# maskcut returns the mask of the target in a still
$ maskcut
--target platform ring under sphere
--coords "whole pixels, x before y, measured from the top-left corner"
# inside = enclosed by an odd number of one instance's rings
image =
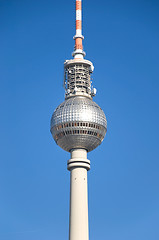
[[[69,152],[73,149],[79,148],[86,149],[88,152],[91,151],[101,144],[105,136],[107,129],[107,123],[105,115],[103,111],[95,102],[88,98],[80,96],[75,96],[77,97],[72,97],[66,100],[57,107],[54,112],[51,119],[51,124],[50,129],[53,137],[57,144],[63,149]]]

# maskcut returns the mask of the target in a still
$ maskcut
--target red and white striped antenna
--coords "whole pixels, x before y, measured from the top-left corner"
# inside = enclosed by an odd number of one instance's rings
[[[73,54],[72,54],[74,58],[82,58],[82,60],[85,55],[86,55],[84,51],[83,50],[83,46],[82,42],[84,38],[82,34],[82,0],[76,0],[76,35],[74,36],[75,44],[74,50]]]

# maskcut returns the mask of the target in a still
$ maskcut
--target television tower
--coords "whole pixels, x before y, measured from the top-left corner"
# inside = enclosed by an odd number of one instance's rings
[[[67,168],[70,172],[70,205],[69,228],[69,240],[89,240],[88,214],[87,171],[90,170],[90,162],[87,158],[87,152],[91,151],[100,145],[104,138],[107,130],[107,123],[105,115],[103,111],[92,99],[96,93],[96,89],[91,86],[91,75],[94,69],[92,62],[84,59],[85,55],[82,42],[84,38],[82,34],[82,0],[76,0],[76,34],[74,37],[75,43],[74,52],[72,53],[73,59],[64,61],[64,78],[65,100],[55,110],[52,116],[50,130],[55,141],[60,147],[66,151],[70,152],[71,157],[67,164]]]

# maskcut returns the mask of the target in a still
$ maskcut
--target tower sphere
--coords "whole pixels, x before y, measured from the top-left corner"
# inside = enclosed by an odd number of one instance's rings
[[[89,152],[91,151],[101,144],[103,140],[107,130],[107,123],[105,115],[102,109],[93,101],[90,98],[82,96],[74,96],[76,97],[71,97],[67,99],[56,108],[52,116],[51,121],[51,132],[54,139],[59,146],[63,149],[69,152],[73,149],[78,149],[76,148],[85,149]]]

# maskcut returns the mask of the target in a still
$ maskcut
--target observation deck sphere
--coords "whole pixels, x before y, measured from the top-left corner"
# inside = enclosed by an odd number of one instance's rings
[[[63,149],[69,152],[71,149],[82,148],[87,150],[88,152],[91,151],[101,144],[103,140],[106,133],[107,127],[107,123],[105,115],[103,111],[95,102],[88,98],[79,96],[69,98],[59,105],[55,110],[52,116],[50,130],[54,139],[59,146]]]

